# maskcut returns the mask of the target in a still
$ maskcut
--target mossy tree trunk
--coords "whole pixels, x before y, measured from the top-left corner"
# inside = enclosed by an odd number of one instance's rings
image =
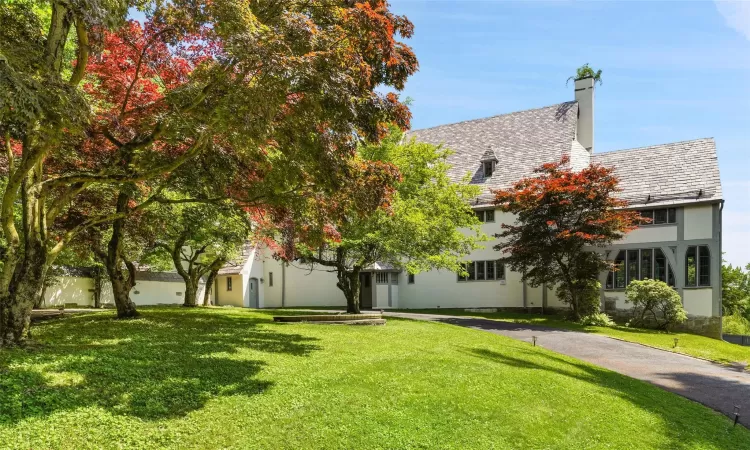
[[[341,269],[337,270],[337,277],[338,279],[337,286],[344,293],[347,303],[347,313],[360,314],[360,277],[359,277],[361,270],[358,266],[353,269],[349,270]]]
[[[114,221],[112,225],[112,235],[107,245],[106,252],[94,249],[103,264],[110,280],[118,318],[130,318],[138,316],[136,305],[129,297],[131,289],[136,285],[135,274],[136,270],[134,264],[123,256],[123,242],[125,238],[125,229],[126,219],[122,218]],[[130,198],[126,192],[120,192],[117,201],[117,212],[119,213],[127,211],[127,205]],[[126,271],[122,271],[124,264]]]

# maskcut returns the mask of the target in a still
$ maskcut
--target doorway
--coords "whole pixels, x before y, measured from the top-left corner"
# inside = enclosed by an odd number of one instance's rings
[[[249,282],[250,308],[259,308],[259,299],[258,278],[250,278]]]
[[[360,307],[363,309],[370,309],[373,307],[372,300],[373,295],[372,290],[372,274],[369,272],[360,273]]]

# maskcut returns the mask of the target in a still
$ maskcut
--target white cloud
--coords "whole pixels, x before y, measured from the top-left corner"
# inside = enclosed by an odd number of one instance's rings
[[[750,41],[750,2],[745,0],[739,1],[732,1],[716,0],[715,3],[718,11],[722,15],[728,26],[734,29],[745,36]]]

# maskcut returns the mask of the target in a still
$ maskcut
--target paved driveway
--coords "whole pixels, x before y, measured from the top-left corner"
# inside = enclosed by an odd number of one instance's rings
[[[386,312],[386,316],[441,322],[489,332],[529,342],[537,335],[537,345],[650,383],[698,402],[733,418],[734,405],[740,406],[740,423],[750,428],[750,374],[739,368],[733,368],[678,354],[618,340],[599,335],[537,326],[455,316]]]

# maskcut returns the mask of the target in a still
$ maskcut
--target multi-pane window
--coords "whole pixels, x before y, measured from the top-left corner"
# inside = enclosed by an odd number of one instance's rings
[[[464,267],[469,276],[464,276],[458,275],[458,281],[474,281],[497,280],[503,280],[505,277],[505,269],[503,264],[498,261],[490,260],[488,261],[477,261],[465,262]]]
[[[398,285],[398,273],[396,272],[392,272],[391,274],[391,278],[390,278],[392,286],[393,285]]]
[[[699,286],[711,286],[710,265],[710,252],[708,246],[703,246],[691,246],[687,248],[685,265],[686,269],[686,286],[694,287]]]
[[[663,208],[659,209],[641,210],[640,209],[639,214],[644,218],[649,219],[649,220],[642,222],[641,225],[668,224],[672,224],[676,223],[676,208]]]
[[[475,212],[478,218],[481,222],[494,222],[495,220],[495,211],[493,210],[479,210]]]
[[[374,275],[376,275],[376,284],[388,284],[390,276],[389,278],[390,273],[388,272],[378,272]]]
[[[653,279],[663,281],[671,286],[675,286],[675,279],[673,271],[667,260],[666,256],[660,248],[654,249],[644,249],[624,250],[619,252],[612,266],[612,269],[608,275],[606,285],[606,289],[623,289],[633,280]]]

